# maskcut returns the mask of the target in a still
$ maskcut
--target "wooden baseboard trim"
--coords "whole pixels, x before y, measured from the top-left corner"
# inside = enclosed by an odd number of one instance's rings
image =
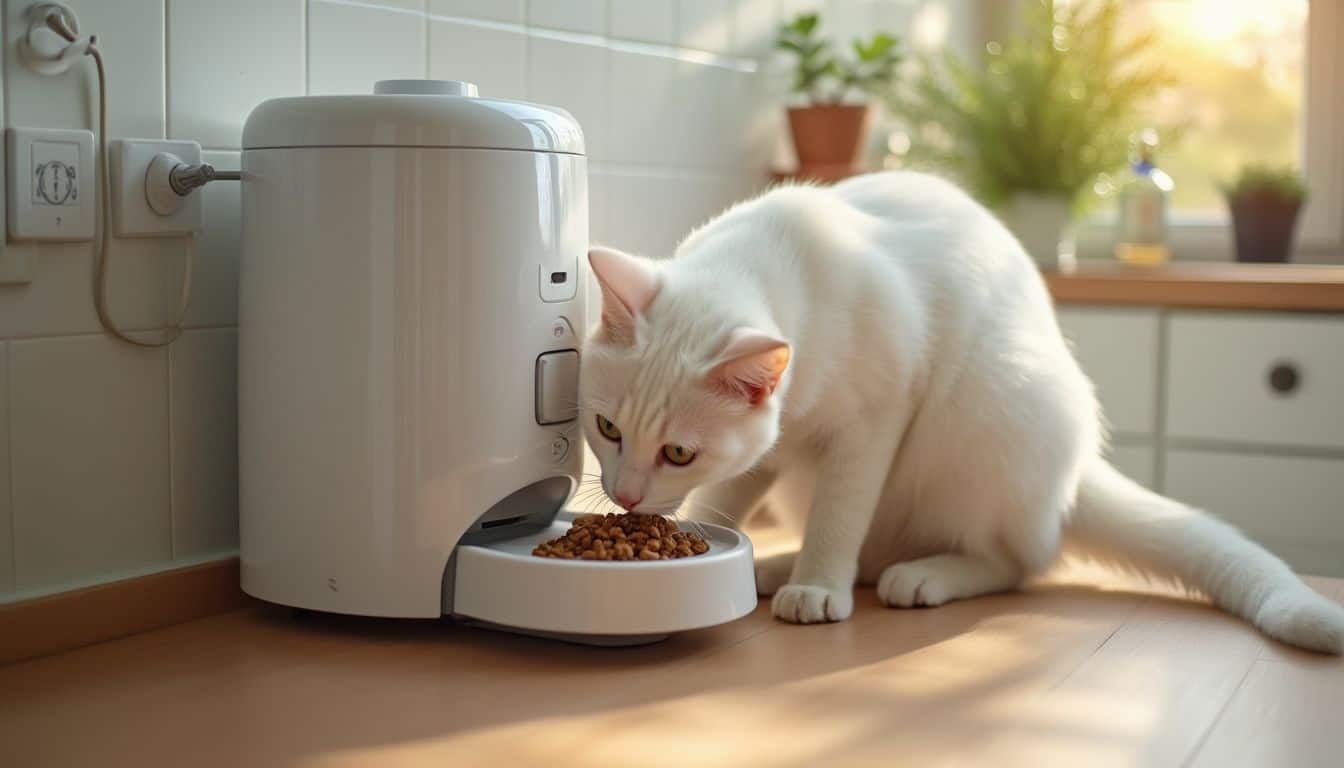
[[[235,557],[0,606],[0,664],[56,653],[95,643],[241,608],[252,600],[241,591],[239,584],[239,560]]]

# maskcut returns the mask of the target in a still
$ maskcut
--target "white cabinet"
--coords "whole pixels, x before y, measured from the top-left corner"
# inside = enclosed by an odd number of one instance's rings
[[[1171,318],[1168,354],[1167,431],[1171,436],[1253,443],[1344,449],[1344,319],[1322,316],[1291,316],[1273,313],[1208,313],[1178,313]]]
[[[1153,444],[1115,441],[1108,448],[1107,457],[1116,469],[1137,482],[1149,488],[1156,488],[1156,453]]]
[[[1344,576],[1344,459],[1281,456],[1182,449],[1169,449],[1166,456],[1166,494],[1206,510],[1230,522],[1301,571],[1320,575]]]
[[[1344,576],[1344,315],[1245,311],[1168,310],[1151,307],[1067,306],[1058,309],[1061,327],[1074,346],[1075,355],[1095,384],[1114,436],[1107,456],[1121,471],[1141,483],[1229,520],[1303,572]]]
[[[1160,315],[1157,309],[1141,308],[1067,307],[1058,311],[1061,328],[1073,347],[1075,355],[1095,385],[1106,417],[1114,432],[1149,435],[1155,432],[1159,349]]]

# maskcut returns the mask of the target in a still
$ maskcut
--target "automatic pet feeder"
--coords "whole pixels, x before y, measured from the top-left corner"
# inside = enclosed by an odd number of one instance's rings
[[[242,588],[269,602],[329,612],[390,617],[454,616],[492,626],[599,643],[635,642],[737,619],[756,606],[750,542],[730,529],[705,525],[710,553],[682,560],[617,562],[543,559],[529,554],[538,542],[565,532],[574,516],[564,508],[581,478],[583,454],[576,407],[588,240],[587,179],[582,132],[569,113],[553,107],[479,97],[473,84],[446,81],[383,81],[372,95],[289,97],[262,103],[247,120],[243,142],[243,246],[240,305],[240,479]]]

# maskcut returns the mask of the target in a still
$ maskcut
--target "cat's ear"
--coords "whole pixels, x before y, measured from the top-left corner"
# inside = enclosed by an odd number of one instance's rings
[[[753,406],[763,403],[776,389],[789,363],[791,352],[787,342],[764,332],[750,328],[739,328],[730,335],[728,343],[712,365],[707,376],[710,386],[722,393],[743,399]]]
[[[633,344],[635,339],[635,318],[645,311],[659,291],[658,273],[652,264],[645,260],[613,249],[594,247],[588,252],[589,262],[602,290],[601,331],[605,340],[615,343]]]

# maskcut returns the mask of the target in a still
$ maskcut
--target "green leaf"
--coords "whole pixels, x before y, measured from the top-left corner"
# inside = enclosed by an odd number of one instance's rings
[[[940,168],[961,180],[983,201],[993,205],[1022,189],[1076,197],[1100,173],[1115,170],[1125,163],[1130,132],[1145,121],[1146,108],[1159,89],[1172,82],[1172,73],[1158,66],[1144,64],[1157,38],[1147,33],[1124,39],[1119,32],[1119,0],[1075,0],[1067,4],[1045,1],[1025,3],[1017,34],[992,54],[972,64],[949,52],[940,59],[921,58],[918,76],[901,99],[888,98],[912,126],[936,125],[946,141],[937,145],[912,129],[911,165]],[[860,47],[870,54],[882,45],[877,39]],[[881,79],[883,71],[868,71],[864,77]],[[1056,31],[1064,45],[1056,45]]]

